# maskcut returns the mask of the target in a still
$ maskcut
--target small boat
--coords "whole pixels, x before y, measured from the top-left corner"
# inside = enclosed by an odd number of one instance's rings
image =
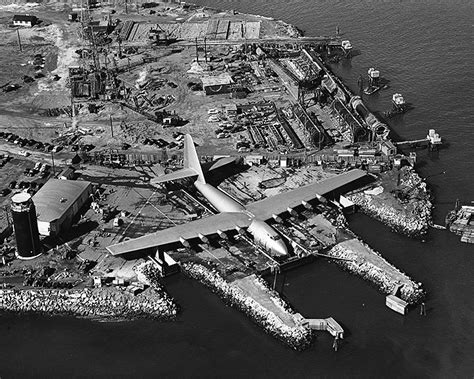
[[[365,88],[363,92],[367,95],[371,95],[379,91],[380,90],[389,88],[388,87],[388,85],[384,85],[382,86],[370,86]]]

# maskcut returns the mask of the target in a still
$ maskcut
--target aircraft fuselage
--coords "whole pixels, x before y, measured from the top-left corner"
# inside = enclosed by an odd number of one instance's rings
[[[255,241],[261,245],[267,250],[273,252],[277,255],[287,255],[288,251],[286,246],[278,232],[264,221],[257,218],[242,205],[218,189],[206,183],[196,181],[194,184],[198,190],[220,213],[233,212],[245,213],[252,221],[247,230],[253,237]]]

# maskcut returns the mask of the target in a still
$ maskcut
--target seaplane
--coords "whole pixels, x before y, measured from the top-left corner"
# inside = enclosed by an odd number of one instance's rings
[[[366,172],[361,170],[355,169],[323,181],[310,184],[245,205],[236,200],[217,188],[207,183],[200,163],[192,137],[188,133],[184,138],[184,165],[183,169],[157,177],[151,181],[152,185],[159,187],[165,183],[186,179],[192,180],[195,187],[218,212],[210,216],[191,221],[162,230],[118,243],[107,247],[108,251],[113,255],[121,255],[158,248],[175,243],[180,243],[185,246],[190,246],[190,240],[199,240],[206,242],[211,235],[218,235],[224,239],[227,232],[249,233],[253,238],[255,243],[264,249],[271,255],[276,257],[287,256],[288,248],[282,236],[269,222],[281,220],[280,216],[284,213],[295,214],[298,207],[311,208],[310,202],[317,201],[327,203],[326,196],[346,192],[349,187],[367,177]]]

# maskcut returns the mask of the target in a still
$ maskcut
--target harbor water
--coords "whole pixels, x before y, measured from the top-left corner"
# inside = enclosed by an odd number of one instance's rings
[[[423,283],[428,294],[425,317],[415,308],[405,318],[385,307],[385,297],[367,283],[340,270],[337,266],[322,259],[281,275],[277,283],[278,291],[307,318],[333,317],[346,329],[345,337],[336,353],[333,349],[331,336],[320,333],[313,346],[303,352],[296,352],[266,334],[235,309],[226,306],[213,294],[198,283],[181,276],[167,278],[166,287],[183,309],[176,322],[139,321],[116,323],[101,323],[78,319],[24,315],[0,314],[0,377],[141,377],[415,377],[419,378],[472,377],[474,370],[474,303],[472,292],[474,285],[474,246],[460,242],[459,237],[442,230],[432,229],[423,242],[395,234],[381,224],[360,213],[350,218],[351,228],[384,257],[409,275]],[[463,0],[447,1],[273,0],[262,1],[198,0],[198,4],[264,15],[292,23],[310,35],[332,35],[337,27],[361,54],[332,67],[354,91],[360,74],[365,77],[369,67],[376,67],[390,83],[390,88],[373,95],[367,102],[373,111],[390,110],[392,93],[402,93],[415,109],[390,121],[390,125],[399,137],[405,139],[423,138],[430,129],[436,129],[446,143],[438,153],[418,150],[418,171],[427,181],[435,196],[434,222],[440,224],[457,199],[467,203],[474,200],[474,160],[471,149],[474,138],[472,59],[472,3]]]

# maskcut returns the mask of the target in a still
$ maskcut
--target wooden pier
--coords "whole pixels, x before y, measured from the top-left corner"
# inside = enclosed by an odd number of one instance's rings
[[[300,313],[296,315],[298,325],[299,324],[305,326],[313,330],[319,330],[326,331],[334,337],[338,339],[344,339],[344,330],[340,325],[335,319],[331,317],[323,319],[308,319],[304,318]]]

